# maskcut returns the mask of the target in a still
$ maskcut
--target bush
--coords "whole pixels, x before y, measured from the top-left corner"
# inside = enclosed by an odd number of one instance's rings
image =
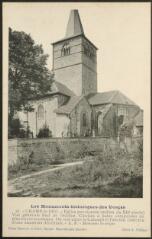
[[[115,180],[119,178],[120,183],[123,184],[124,182],[128,182],[130,180],[134,177],[137,177],[142,176],[142,164],[138,152],[131,154],[120,148],[112,150],[106,150],[102,152],[91,161],[86,161],[83,165],[83,170],[82,174],[79,170],[80,175],[78,176],[83,178],[83,179],[88,185],[93,186],[99,186],[105,184],[113,183]],[[78,172],[73,173],[73,177],[74,175],[76,176]]]
[[[24,126],[23,126],[18,118],[14,119],[10,118],[10,117],[9,115],[8,126],[8,138],[26,138],[33,137],[33,135],[31,131],[30,130],[29,125],[25,130]]]
[[[20,131],[22,127],[22,126],[19,119],[11,119],[9,116],[8,123],[8,138],[10,138],[19,137]]]
[[[52,137],[52,132],[50,131],[48,126],[46,125],[44,125],[43,128],[40,129],[38,134],[37,137],[39,138],[43,138]]]

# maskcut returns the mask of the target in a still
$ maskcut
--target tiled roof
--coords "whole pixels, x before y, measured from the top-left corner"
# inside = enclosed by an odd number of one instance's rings
[[[70,114],[71,112],[83,97],[81,96],[73,96],[71,97],[70,97],[69,101],[64,105],[63,105],[57,109],[54,110],[55,113],[64,114]]]
[[[51,90],[45,94],[44,95],[40,95],[35,97],[29,98],[29,100],[36,100],[44,98],[47,98],[56,94],[62,94],[68,96],[73,96],[75,95],[73,91],[72,91],[67,87],[63,84],[59,82],[55,81],[53,81],[51,86]]]
[[[107,91],[109,92],[96,93],[88,95],[88,97],[87,97],[90,104],[93,105],[105,104],[109,103],[118,104],[133,105],[137,105],[126,96],[120,92],[118,91]]]
[[[143,110],[140,110],[138,114],[136,115],[134,119],[135,121],[136,126],[143,126]]]
[[[55,81],[52,83],[51,90],[50,94],[59,93],[64,94],[62,95],[73,96],[75,95],[73,91],[71,91],[68,87],[61,83],[57,81]]]

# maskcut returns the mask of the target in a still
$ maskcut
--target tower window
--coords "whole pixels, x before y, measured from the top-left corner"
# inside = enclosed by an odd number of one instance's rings
[[[66,42],[63,46],[61,52],[61,56],[66,56],[70,54],[70,44]]]
[[[83,45],[83,50],[85,55],[92,59],[94,59],[95,55],[94,51],[92,47],[86,43],[84,44]]]
[[[39,105],[38,108],[38,119],[44,119],[44,109],[43,105]]]

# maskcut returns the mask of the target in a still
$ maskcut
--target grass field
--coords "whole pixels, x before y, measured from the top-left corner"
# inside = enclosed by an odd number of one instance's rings
[[[127,197],[142,197],[142,184],[143,169],[142,162],[143,162],[142,158],[141,151],[138,151],[130,153],[125,151],[121,149],[118,149],[114,151],[101,152],[97,155],[93,156],[84,156],[82,165],[74,165],[53,171],[48,172],[37,176],[32,176],[28,178],[24,179],[18,178],[15,183],[14,188],[19,192],[15,194],[9,192],[9,196],[19,196],[44,197]],[[33,167],[35,171],[39,171],[44,168],[55,167],[50,165],[37,166],[36,170],[33,165],[32,167],[31,168],[29,164],[26,172],[31,173]],[[9,174],[13,179],[16,175],[22,174],[23,170],[20,170],[13,173],[11,170]]]

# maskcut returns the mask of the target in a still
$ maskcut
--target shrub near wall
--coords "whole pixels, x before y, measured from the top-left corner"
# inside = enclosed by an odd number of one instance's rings
[[[50,163],[57,163],[70,161],[81,160],[84,156],[89,155],[93,155],[104,150],[105,146],[107,145],[112,148],[118,147],[118,143],[110,138],[103,138],[99,137],[101,138],[63,138],[35,139],[18,139],[17,138],[15,146],[13,140],[9,141],[9,153],[8,151],[9,163],[10,165],[16,163],[20,160],[28,160],[31,154],[32,154],[32,161],[35,163],[42,164],[47,162]],[[11,158],[12,153],[13,151],[13,157],[17,159],[14,161],[12,157]]]

